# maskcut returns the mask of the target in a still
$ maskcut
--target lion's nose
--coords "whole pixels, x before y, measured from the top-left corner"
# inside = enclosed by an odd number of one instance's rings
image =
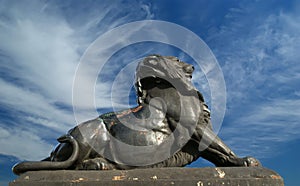
[[[193,73],[194,69],[194,66],[192,65],[187,65],[184,67],[184,71],[187,73],[191,73],[189,74]]]

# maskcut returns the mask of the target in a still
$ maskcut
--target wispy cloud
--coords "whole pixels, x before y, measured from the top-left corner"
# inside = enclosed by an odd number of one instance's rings
[[[275,99],[275,100],[263,102],[250,111],[245,108],[245,114],[241,115],[240,117],[228,122],[232,122],[230,126],[224,127],[221,134],[230,145],[243,156],[250,155],[254,155],[261,158],[266,158],[277,155],[280,151],[280,146],[287,142],[294,140],[299,139],[299,123],[300,101],[298,100],[286,99]]]
[[[19,158],[23,160],[40,160],[48,156],[51,150],[52,147],[53,146],[41,138],[39,134],[36,134],[30,131],[25,130],[18,127],[12,127],[8,129],[7,129],[0,127],[0,138],[1,154],[6,155],[14,156]],[[4,123],[0,123],[0,126],[6,125]]]
[[[0,84],[1,88],[0,93],[0,108],[6,110],[7,115],[1,115],[0,122],[0,134],[1,154],[12,155],[21,159],[40,159],[51,150],[53,140],[45,140],[58,137],[76,124],[72,111],[72,85],[77,65],[81,56],[90,43],[101,34],[119,25],[132,21],[151,18],[153,16],[148,5],[142,2],[128,3],[104,1],[99,2],[63,1],[23,1],[19,2],[9,1],[0,1],[0,15]],[[100,102],[99,107],[109,107],[110,83],[103,83],[98,86],[99,93],[96,99]]]
[[[46,126],[56,130],[60,132],[68,127],[72,126],[73,119],[71,114],[67,111],[62,109],[62,111],[58,108],[50,101],[45,97],[41,94],[27,90],[21,87],[19,87],[11,83],[5,82],[7,81],[0,80],[1,91],[0,95],[3,99],[0,100],[1,106],[9,110],[13,113],[18,112],[21,114],[14,118],[18,119],[22,119],[23,126],[28,126],[29,128],[31,122],[40,123],[37,121],[44,121],[39,124]]]
[[[300,57],[299,51],[300,47],[299,21],[300,15],[298,11],[287,12],[280,8],[269,9],[265,9],[263,2],[250,3],[243,2],[238,9],[231,10],[227,15],[227,19],[220,28],[222,29],[211,37],[211,41],[215,48],[215,53],[221,64],[227,84],[227,97],[228,103],[227,118],[221,133],[224,138],[235,149],[243,155],[252,154],[262,157],[274,155],[278,152],[278,146],[285,143],[299,138],[300,125],[298,121],[300,120],[299,111],[300,105],[298,92],[300,88],[298,83],[300,79],[299,73],[300,69],[299,63]],[[257,15],[255,19],[252,19],[253,13]],[[261,7],[261,11],[256,8]]]

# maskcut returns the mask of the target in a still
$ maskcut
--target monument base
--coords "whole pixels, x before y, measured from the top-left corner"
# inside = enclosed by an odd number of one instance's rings
[[[142,186],[146,185],[149,186],[166,185],[191,186],[189,185],[198,186],[228,185],[235,186],[239,185],[256,186],[283,186],[284,184],[283,180],[280,175],[273,171],[262,167],[253,167],[249,168],[245,167],[208,167],[204,168],[167,168],[145,169],[124,170],[102,171],[74,171],[70,170],[48,171],[35,171],[24,173],[17,179],[9,183],[9,186],[72,186],[115,186],[119,185],[126,186]]]

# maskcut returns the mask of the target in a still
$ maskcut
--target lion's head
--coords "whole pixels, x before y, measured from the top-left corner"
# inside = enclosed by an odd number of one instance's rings
[[[145,79],[162,80],[168,82],[180,92],[184,91],[197,90],[194,86],[191,81],[194,68],[193,66],[180,60],[176,57],[170,56],[161,56],[156,54],[148,56],[141,61],[138,65],[136,71],[136,87],[139,97],[138,102],[141,103],[145,94],[143,89],[143,85],[142,80]]]

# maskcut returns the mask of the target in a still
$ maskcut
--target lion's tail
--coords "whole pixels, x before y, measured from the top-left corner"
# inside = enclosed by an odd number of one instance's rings
[[[76,140],[70,135],[64,135],[58,139],[59,142],[64,143],[69,143],[72,145],[73,149],[72,155],[66,160],[64,161],[59,162],[45,161],[27,161],[16,164],[12,169],[14,173],[14,174],[19,175],[27,171],[44,170],[55,170],[66,169],[73,165],[76,160],[78,159],[79,151],[79,146]]]

